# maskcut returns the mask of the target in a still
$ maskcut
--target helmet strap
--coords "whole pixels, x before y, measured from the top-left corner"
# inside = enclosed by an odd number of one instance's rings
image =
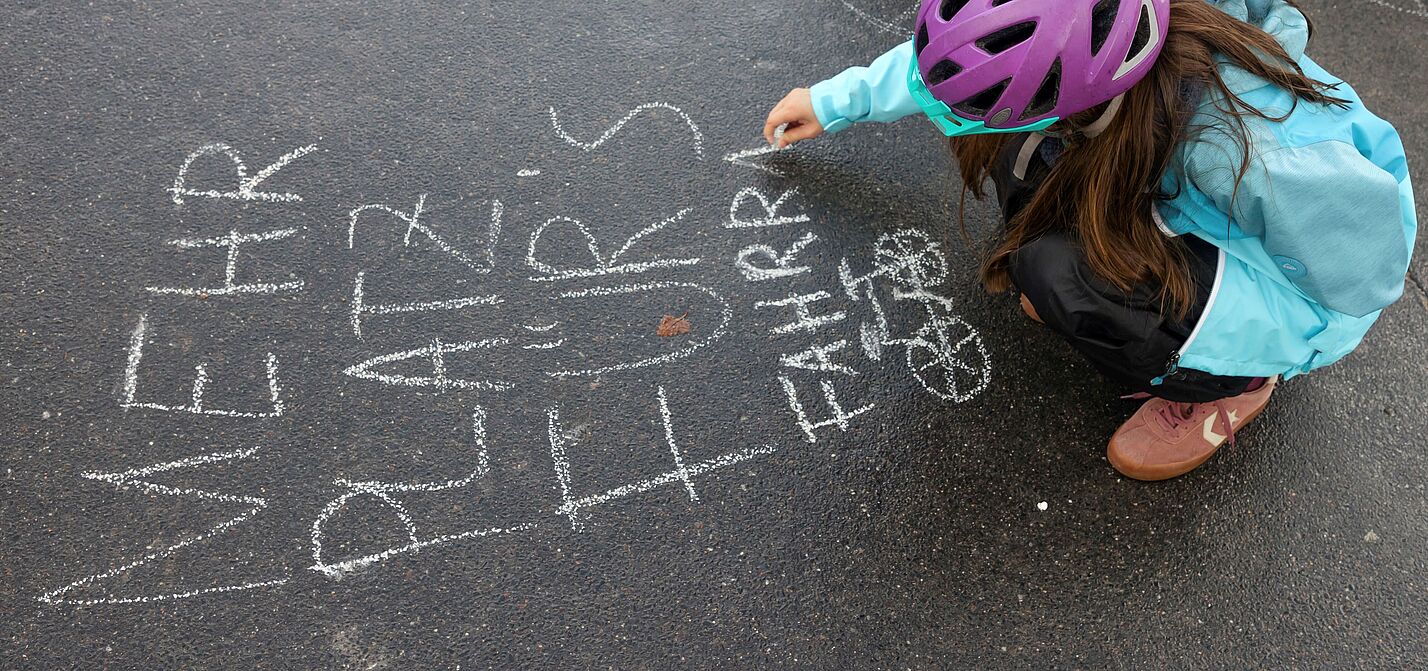
[[[1086,138],[1095,138],[1104,132],[1114,120],[1118,113],[1123,100],[1124,94],[1120,94],[1111,100],[1103,113],[1094,121],[1077,131]]]

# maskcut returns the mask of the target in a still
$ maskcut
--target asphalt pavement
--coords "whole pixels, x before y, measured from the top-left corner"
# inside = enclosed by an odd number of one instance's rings
[[[977,252],[998,219],[990,203],[969,204],[966,237],[957,229],[958,180],[937,131],[918,119],[854,129],[777,153],[762,149],[761,119],[785,91],[868,61],[906,36],[911,1],[801,0],[786,3],[214,2],[8,4],[0,14],[0,409],[0,531],[0,667],[18,669],[1060,669],[1428,668],[1428,403],[1423,399],[1428,263],[1420,252],[1405,296],[1345,362],[1284,384],[1267,412],[1201,470],[1159,485],[1121,479],[1104,460],[1105,440],[1135,408],[1057,338],[976,283]],[[1427,148],[1428,10],[1420,0],[1305,0],[1318,28],[1309,52],[1400,128],[1415,169]]]

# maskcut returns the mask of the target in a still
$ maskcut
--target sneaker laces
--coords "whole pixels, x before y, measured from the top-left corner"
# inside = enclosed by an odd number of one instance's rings
[[[1177,435],[1184,430],[1194,416],[1197,404],[1166,401],[1162,407],[1151,413],[1162,428]],[[1231,447],[1235,446],[1235,428],[1227,411],[1221,399],[1209,403],[1215,408],[1216,416],[1225,433],[1228,443]],[[1141,392],[1120,397],[1129,400],[1139,400],[1156,398],[1150,394]]]
[[[1217,416],[1223,425],[1228,444],[1233,448],[1235,445],[1235,428],[1227,411],[1222,401],[1217,400],[1213,402],[1216,409]]]

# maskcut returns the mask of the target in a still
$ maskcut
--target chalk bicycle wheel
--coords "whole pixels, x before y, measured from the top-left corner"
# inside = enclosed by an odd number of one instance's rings
[[[880,237],[874,248],[875,262],[881,274],[889,276],[905,289],[920,290],[942,284],[948,278],[949,268],[947,259],[940,249],[940,245],[921,230],[905,229]]]
[[[951,315],[934,315],[921,327],[913,337],[903,341],[905,348],[907,365],[914,377],[929,392],[945,400],[960,403],[970,400],[986,388],[990,378],[990,359],[979,334],[962,319]]]

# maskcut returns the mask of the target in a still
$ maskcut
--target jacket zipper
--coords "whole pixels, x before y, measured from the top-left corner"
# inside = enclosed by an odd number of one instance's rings
[[[1172,352],[1165,369],[1162,375],[1152,379],[1150,384],[1154,386],[1158,386],[1164,383],[1164,381],[1179,371],[1178,364],[1180,357],[1180,350]]]
[[[1151,380],[1150,385],[1157,386],[1162,384],[1179,370],[1178,364],[1181,357],[1181,353],[1188,350],[1201,332],[1203,326],[1220,292],[1225,269],[1226,254],[1222,247],[1217,253],[1217,268],[1212,288],[1195,326],[1182,344],[1179,349],[1171,353],[1163,374]]]

